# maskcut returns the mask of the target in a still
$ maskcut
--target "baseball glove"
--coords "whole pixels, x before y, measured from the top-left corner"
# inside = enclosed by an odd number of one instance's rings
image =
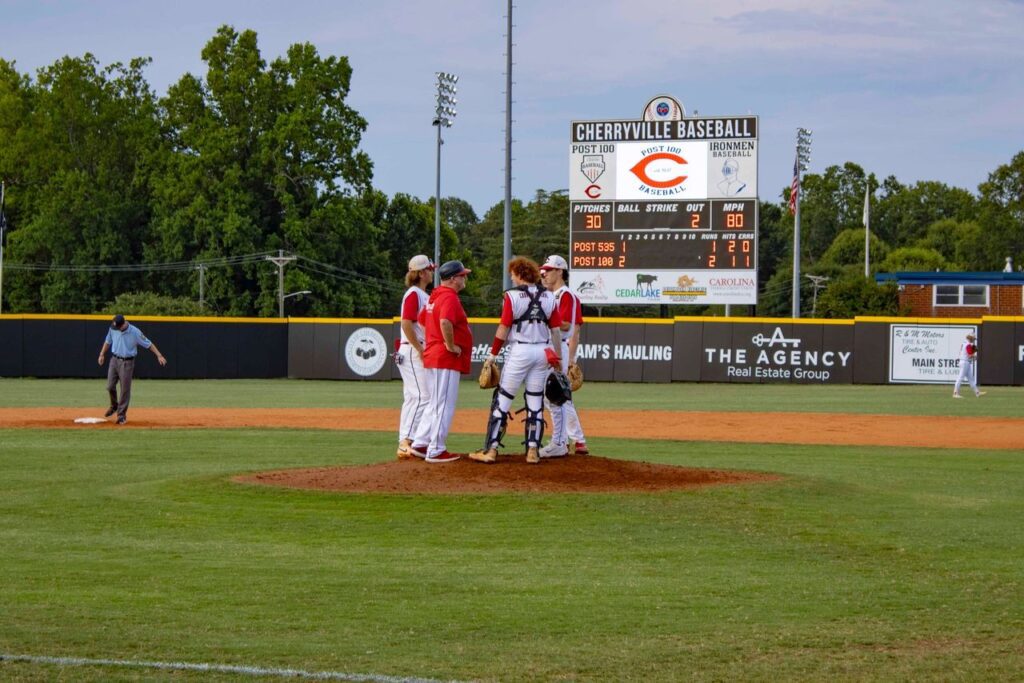
[[[552,405],[560,406],[572,399],[570,386],[566,375],[558,371],[552,371],[548,376],[545,388],[545,395]]]
[[[584,378],[582,369],[576,364],[571,364],[566,374],[570,384],[570,387],[573,392],[578,391],[583,384]]]
[[[485,361],[481,369],[478,380],[481,389],[487,389],[497,387],[500,380],[500,369],[495,362]]]

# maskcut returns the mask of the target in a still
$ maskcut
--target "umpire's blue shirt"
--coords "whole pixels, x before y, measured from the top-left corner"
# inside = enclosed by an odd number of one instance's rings
[[[152,344],[138,328],[128,323],[127,328],[123,331],[110,328],[107,333],[105,342],[110,345],[111,352],[116,356],[124,358],[132,358],[136,356],[138,352],[138,345],[148,349]]]

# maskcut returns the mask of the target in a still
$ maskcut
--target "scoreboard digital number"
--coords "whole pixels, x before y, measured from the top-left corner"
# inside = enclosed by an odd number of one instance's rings
[[[585,303],[756,303],[757,295],[758,220],[756,117],[707,118],[666,121],[573,122],[570,149],[570,231],[569,262],[575,288]]]

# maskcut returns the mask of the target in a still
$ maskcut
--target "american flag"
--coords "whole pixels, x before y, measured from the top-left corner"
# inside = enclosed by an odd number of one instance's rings
[[[789,210],[791,215],[795,215],[798,198],[800,190],[799,161],[799,157],[796,157],[794,163],[793,176],[791,184],[791,194],[789,200]]]

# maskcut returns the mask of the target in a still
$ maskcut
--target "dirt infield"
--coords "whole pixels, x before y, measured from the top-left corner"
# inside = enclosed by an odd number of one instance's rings
[[[426,464],[419,460],[395,461],[390,450],[387,461],[373,465],[265,472],[237,477],[236,481],[253,484],[334,491],[401,494],[438,493],[561,492],[596,493],[648,492],[774,480],[778,477],[761,473],[696,469],[587,456],[545,460],[539,465],[527,465],[522,454],[502,457],[495,465],[485,466],[466,459],[443,465]],[[592,451],[602,437],[690,441],[951,448],[1019,449],[1024,441],[1024,419],[837,414],[823,413],[729,413],[656,411],[586,411],[586,425]],[[394,432],[398,421],[397,409],[282,409],[140,408],[131,410],[128,425],[74,423],[74,418],[99,416],[99,411],[77,408],[0,408],[0,428],[154,429],[183,428],[289,428]],[[456,416],[452,432],[479,434],[487,419],[485,410],[461,410]],[[519,423],[510,426],[510,434],[519,433]]]
[[[661,411],[587,411],[584,419],[589,437],[753,443],[772,443],[1020,450],[1024,441],[1024,419],[810,413],[748,413]],[[131,409],[127,426],[118,427],[111,422],[97,425],[77,425],[74,418],[103,415],[99,409],[56,408],[0,408],[0,428],[76,428],[80,429],[129,428],[262,428],[271,427],[340,430],[394,431],[398,423],[398,409],[273,409],[145,408]],[[484,410],[461,410],[456,415],[452,432],[479,435],[487,422]],[[509,426],[510,433],[517,433],[522,428],[518,422]]]

